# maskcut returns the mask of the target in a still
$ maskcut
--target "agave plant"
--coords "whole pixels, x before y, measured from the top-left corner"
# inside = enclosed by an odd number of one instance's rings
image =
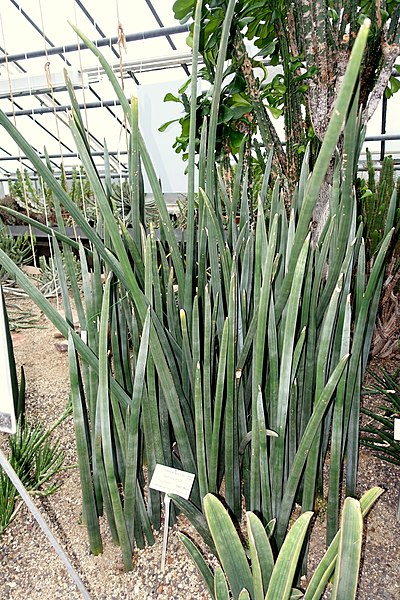
[[[224,22],[207,137],[202,137],[198,161],[200,191],[195,203],[195,122],[190,123],[187,223],[184,239],[176,239],[158,179],[138,127],[138,106],[135,97],[129,102],[101,52],[80,31],[76,32],[98,58],[112,84],[126,116],[130,136],[129,175],[133,237],[114,213],[108,154],[105,155],[105,182],[101,179],[90,154],[79,109],[71,86],[71,130],[98,205],[99,219],[95,229],[6,116],[0,112],[0,125],[12,136],[52,192],[60,230],[52,232],[41,224],[52,236],[66,318],[61,316],[1,250],[0,260],[69,342],[70,368],[85,520],[93,553],[102,551],[97,517],[105,511],[114,541],[120,543],[126,569],[131,569],[134,544],[152,543],[151,527],[160,527],[161,507],[159,492],[144,490],[157,462],[197,474],[191,500],[175,502],[195,521],[204,525],[202,498],[208,493],[223,493],[232,512],[240,517],[243,496],[248,509],[259,514],[265,523],[275,518],[274,544],[282,546],[295,500],[300,500],[305,512],[312,510],[328,448],[331,459],[329,491],[329,539],[333,538],[338,528],[340,475],[344,454],[347,458],[348,493],[355,494],[358,440],[359,391],[366,362],[381,283],[386,249],[390,243],[392,207],[387,220],[385,236],[367,282],[361,228],[356,227],[352,183],[363,136],[356,115],[357,76],[369,25],[362,26],[313,173],[305,160],[289,219],[278,182],[274,187],[268,215],[266,201],[272,157],[268,157],[255,219],[250,217],[243,145],[230,196],[215,166],[215,145],[219,98],[234,1],[230,0]],[[345,163],[337,159],[329,220],[317,245],[311,243],[309,232],[313,209],[344,124]],[[145,168],[160,218],[159,238],[151,227],[146,233],[144,202],[138,174]],[[91,242],[89,250],[66,236],[61,217],[61,205]],[[193,44],[192,111],[195,116],[197,62],[202,0],[198,0]],[[82,275],[83,298],[74,277],[71,250],[79,250]],[[69,277],[83,337],[75,333],[67,281]],[[65,270],[62,263],[60,243],[65,257]]]

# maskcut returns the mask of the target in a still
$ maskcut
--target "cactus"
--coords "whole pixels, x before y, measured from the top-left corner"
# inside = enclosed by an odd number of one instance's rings
[[[364,225],[364,237],[366,245],[366,254],[367,260],[371,260],[377,249],[381,240],[385,225],[392,195],[395,187],[393,156],[387,156],[383,161],[381,170],[378,182],[376,182],[376,174],[373,163],[371,152],[367,149],[367,159],[368,179],[364,186],[362,195],[359,198],[359,213],[362,217]],[[400,205],[400,195],[398,190],[397,192],[396,212],[399,213]],[[396,245],[396,238],[392,242]]]
[[[27,233],[26,233],[15,238],[9,233],[7,227],[0,222],[0,247],[17,265],[21,266],[28,263],[32,260],[32,245],[31,240]],[[2,266],[0,266],[0,282],[10,278],[10,276],[6,269]]]
[[[389,156],[385,157],[379,177],[377,182],[371,153],[367,150],[367,161],[368,177],[366,181],[357,180],[359,210],[364,226],[364,234],[367,264],[367,272],[370,272],[375,257],[384,235],[388,219],[392,219],[392,212],[394,212],[394,219],[395,231],[388,254],[385,278],[372,342],[371,356],[387,357],[399,351],[400,310],[399,286],[400,278],[399,241],[400,191],[399,182],[395,183],[394,175],[393,158]]]

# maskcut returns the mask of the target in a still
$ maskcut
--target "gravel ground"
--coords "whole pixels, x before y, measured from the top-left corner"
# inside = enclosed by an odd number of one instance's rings
[[[113,546],[106,524],[102,523],[104,551],[101,556],[93,557],[89,553],[85,529],[80,523],[81,507],[78,469],[72,468],[60,474],[61,487],[56,494],[47,498],[36,498],[35,502],[82,579],[92,598],[102,600],[146,599],[203,600],[209,597],[196,570],[180,543],[177,534],[178,530],[186,533],[197,542],[198,537],[186,520],[180,517],[170,531],[165,574],[160,572],[162,541],[162,533],[156,534],[156,544],[137,553],[135,569],[132,573],[124,573],[119,550]],[[399,485],[399,470],[363,451],[360,457],[360,493],[375,485],[380,485],[386,490],[366,520],[363,562],[357,600],[400,600],[400,526],[395,519]],[[27,599],[32,600],[62,599],[77,599],[81,596],[42,532],[25,507],[21,506],[15,520],[0,539],[0,599],[5,600]],[[18,366],[24,364],[27,384],[27,413],[31,421],[40,420],[48,424],[62,412],[68,397],[68,379],[67,356],[55,348],[56,341],[52,327],[42,319],[43,329],[29,329],[14,335],[14,347]],[[65,465],[72,467],[76,462],[72,419],[70,417],[57,432],[66,456]],[[311,545],[310,562],[312,568],[323,552],[325,533],[322,517],[315,520]],[[28,300],[18,300],[18,304],[31,308]],[[5,436],[0,433],[0,444],[5,448]],[[12,298],[6,298],[8,304],[16,301]]]

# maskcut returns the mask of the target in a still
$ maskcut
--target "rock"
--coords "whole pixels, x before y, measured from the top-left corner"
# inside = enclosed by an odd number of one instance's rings
[[[55,348],[60,352],[64,353],[68,351],[68,342],[64,341],[63,342],[59,342],[55,343]]]

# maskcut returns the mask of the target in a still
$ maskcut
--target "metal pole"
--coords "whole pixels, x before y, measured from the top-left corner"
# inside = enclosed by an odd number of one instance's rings
[[[16,116],[39,115],[48,113],[61,112],[66,112],[71,110],[71,105],[57,105],[53,107],[43,107],[27,109],[23,109],[13,112],[7,112],[5,116],[11,117]],[[89,108],[116,107],[120,106],[119,102],[115,100],[110,100],[106,101],[94,102],[79,105],[79,108],[82,110],[86,108],[89,109]]]
[[[0,157],[0,164],[4,161],[19,160],[20,156],[16,156],[8,155],[10,156]],[[63,153],[63,158],[78,158],[78,152],[69,152],[67,153]],[[122,155],[126,155],[129,153],[126,151],[108,151],[108,154],[112,156]],[[104,151],[91,151],[91,156],[104,156]],[[53,154],[48,154],[48,158],[52,159],[61,158],[61,154],[57,153]],[[21,160],[26,160],[26,156],[21,156]],[[42,157],[45,158],[45,156],[43,153]]]
[[[47,51],[43,50],[32,51],[23,53],[11,54],[6,57],[0,57],[0,64],[4,64],[6,61],[11,62],[33,58],[44,57],[48,55],[62,54],[87,49],[86,45],[83,43],[48,48]],[[177,25],[179,26],[166,27],[132,34],[128,34],[125,36],[126,42],[138,41],[171,35],[189,32],[189,25]],[[111,46],[118,44],[118,36],[108,38],[102,38],[92,42],[98,47]]]
[[[387,108],[387,99],[385,95],[383,95],[382,104],[381,130],[381,134],[386,134],[386,130]],[[385,138],[381,138],[380,160],[381,162],[384,160],[385,154]]]

